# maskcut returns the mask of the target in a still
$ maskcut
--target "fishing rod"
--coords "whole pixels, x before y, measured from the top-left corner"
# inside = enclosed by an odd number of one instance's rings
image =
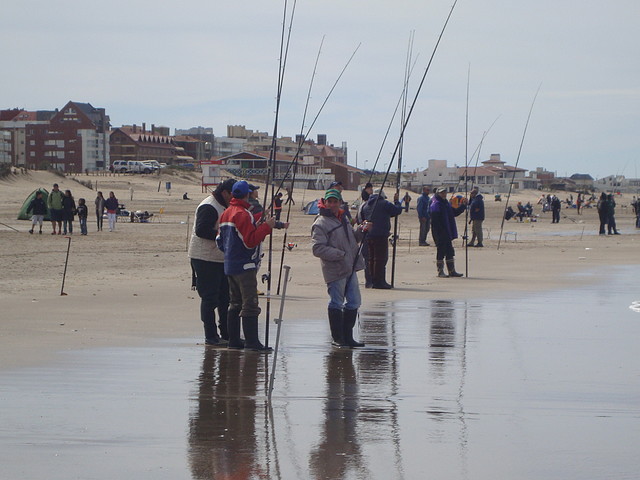
[[[304,136],[304,128],[313,85],[322,48],[325,39],[325,35],[323,35],[318,51],[315,62],[310,82],[301,123],[299,142],[298,149],[302,148]],[[287,243],[287,229],[285,229],[283,237],[279,270],[277,290],[276,294],[279,295],[280,291],[285,250]],[[289,222],[291,210],[293,203],[292,197],[295,184],[295,179],[297,171],[297,162],[293,169],[289,197],[291,200],[288,204],[285,222]]]
[[[386,183],[389,173],[399,149],[406,129],[408,125],[420,94],[423,87],[428,73],[430,69],[443,36],[458,1],[455,0],[447,16],[424,72],[404,122],[400,133],[400,137],[397,142],[385,173],[380,190],[380,194],[375,199],[371,212],[370,217],[373,218]],[[351,276],[355,273],[355,268],[368,232],[364,230],[362,240],[361,240],[358,251],[353,263],[350,277],[347,282],[348,287]]]
[[[503,232],[505,220],[505,216],[508,206],[511,192],[522,150],[528,127],[534,105],[541,87],[541,84],[540,84],[535,94],[528,114],[523,133],[517,157],[511,180],[503,214],[501,223],[500,236],[499,235],[497,250],[501,249],[500,248]]]
[[[293,168],[294,174],[298,164],[299,157],[305,142],[332,94],[347,68],[355,56],[361,45],[360,43],[358,45],[346,63],[323,102],[307,131],[307,133],[301,138],[296,152],[293,158],[283,176],[283,177],[274,193],[274,197],[281,190],[290,173]],[[283,256],[280,267],[279,280],[281,277],[282,267],[284,259]],[[288,220],[290,211],[289,209],[287,220]],[[292,185],[291,194],[293,193],[293,187]],[[293,176],[292,184],[295,179]]]
[[[280,51],[275,114],[273,134],[270,154],[265,185],[264,207],[269,197],[269,189],[271,182],[271,176],[274,172],[275,168],[275,160],[277,145],[277,137],[279,114],[282,90],[283,85],[290,42],[292,27],[296,5],[296,0],[294,1],[290,17],[288,32],[285,46],[285,37],[287,17],[287,0],[284,1],[283,20],[280,47]],[[265,347],[269,346],[270,301],[271,299],[271,277],[272,259],[273,235],[269,235],[269,242],[268,265],[267,272],[262,277],[263,281],[266,280],[267,285],[265,315]],[[271,204],[270,215],[273,216],[273,204]],[[264,219],[266,214],[267,209],[265,208],[262,219]]]
[[[410,64],[412,55],[413,43],[415,31],[411,31],[407,51],[407,55],[405,64],[404,81],[401,121],[401,127],[404,122],[406,114],[406,107],[409,75],[410,71]],[[397,248],[398,232],[398,217],[397,214],[394,218],[394,224],[392,250],[391,284],[394,287],[395,275],[395,269]],[[402,135],[401,145],[399,151],[398,164],[396,182],[396,197],[397,195],[399,198],[401,179],[403,146],[404,142],[404,135]]]
[[[468,168],[469,164],[468,149],[468,139],[469,117],[469,100],[470,78],[470,65],[469,63],[466,96],[466,104],[465,127],[465,169],[464,173],[465,185],[465,199],[468,199]],[[465,248],[465,277],[468,278],[468,228],[469,206],[468,203],[465,209],[465,227],[463,237]]]

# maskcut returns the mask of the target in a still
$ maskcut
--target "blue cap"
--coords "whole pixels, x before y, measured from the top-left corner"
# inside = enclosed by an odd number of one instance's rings
[[[247,196],[251,191],[251,189],[249,185],[246,181],[242,180],[235,183],[232,188],[232,193],[233,197],[238,198],[243,198]]]

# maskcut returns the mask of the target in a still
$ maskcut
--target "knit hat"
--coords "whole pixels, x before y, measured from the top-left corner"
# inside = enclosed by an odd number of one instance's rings
[[[330,198],[335,198],[339,200],[340,201],[342,201],[342,197],[340,192],[336,189],[329,189],[325,192],[324,199],[326,200]]]

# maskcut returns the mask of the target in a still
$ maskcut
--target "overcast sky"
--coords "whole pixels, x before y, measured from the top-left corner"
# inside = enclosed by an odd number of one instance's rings
[[[414,108],[405,136],[403,170],[424,169],[429,158],[443,159],[462,166],[478,146],[485,131],[498,119],[481,146],[480,161],[497,152],[510,164],[515,164],[529,109],[541,84],[518,166],[531,170],[540,165],[561,175],[589,173],[596,177],[612,174],[639,177],[640,60],[638,56],[640,4],[637,0],[567,1],[459,0]],[[216,135],[226,135],[226,124],[238,124],[254,130],[273,132],[277,74],[284,1],[266,0],[229,1],[187,0],[172,3],[143,0],[96,2],[69,0],[27,0],[4,3],[0,20],[0,42],[3,54],[0,75],[0,108],[55,109],[72,100],[106,108],[114,126],[144,122],[173,128],[212,127]],[[411,103],[453,0],[299,0],[296,5],[281,104],[278,134],[292,136],[299,133],[309,84],[321,40],[325,37],[311,96],[307,126],[312,120],[344,65],[360,42],[361,46],[310,133],[326,133],[330,144],[348,143],[350,164],[371,168],[402,90],[409,36],[414,31],[413,55],[418,57],[408,89]],[[395,121],[377,169],[386,169],[399,135],[400,120]],[[468,137],[465,141],[468,72],[470,71]]]

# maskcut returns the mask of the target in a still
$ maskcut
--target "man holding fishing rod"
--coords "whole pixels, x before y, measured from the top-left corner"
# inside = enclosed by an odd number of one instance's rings
[[[224,272],[228,276],[230,301],[227,319],[229,340],[228,347],[232,349],[243,349],[269,353],[272,349],[261,344],[258,335],[258,317],[261,311],[258,300],[257,277],[257,268],[260,261],[260,244],[271,233],[273,228],[288,228],[289,223],[277,222],[273,216],[264,217],[257,223],[253,214],[249,211],[250,205],[248,200],[253,189],[246,181],[239,181],[232,186],[232,197],[227,208],[221,216],[219,234],[216,239],[218,248],[224,253]],[[240,318],[245,338],[244,344],[240,337]]]

